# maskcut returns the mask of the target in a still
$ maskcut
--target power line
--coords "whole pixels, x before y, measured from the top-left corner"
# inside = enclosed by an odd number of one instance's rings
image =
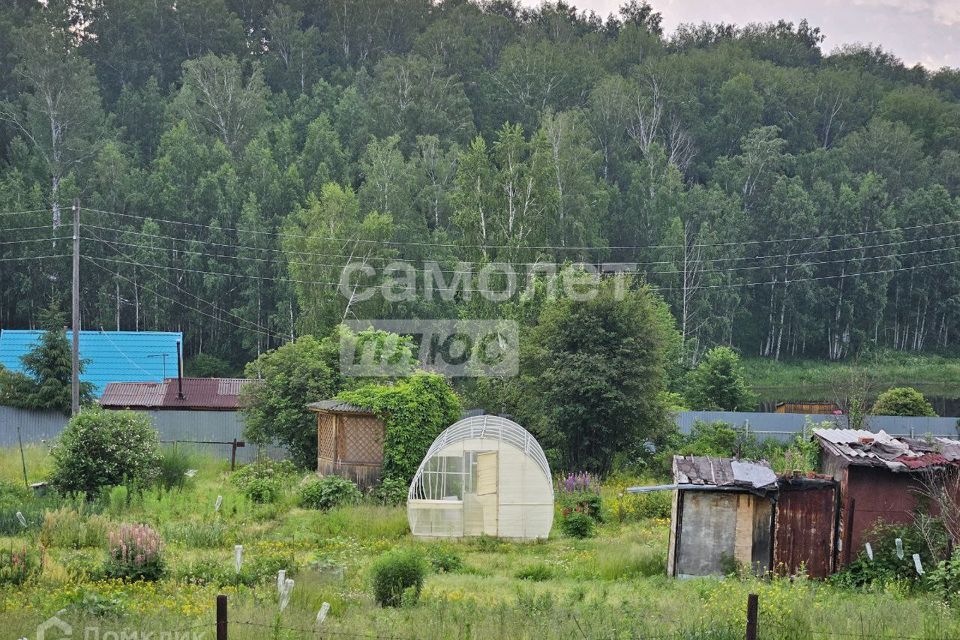
[[[10,257],[4,258],[0,258],[0,261],[10,261],[33,260],[38,260],[58,258],[70,257],[71,254],[59,254],[55,255],[29,256]]]
[[[73,236],[62,236],[64,237],[42,238],[28,239],[24,240],[4,241],[0,242],[0,245],[11,245],[29,243],[45,242],[49,242],[63,240],[71,240]]]
[[[210,306],[215,310],[226,314],[240,321],[248,324],[252,329],[270,334],[269,330],[258,323],[247,319],[237,315],[185,290],[176,283],[170,281],[151,270],[145,265],[139,265],[153,275],[168,285],[173,287],[182,293]],[[117,254],[129,260],[134,260],[132,258],[115,247],[112,247]],[[109,242],[98,237],[93,239],[97,241],[109,244]]]
[[[785,263],[763,264],[724,268],[707,268],[703,272],[716,273],[731,273],[743,271],[766,270],[777,270],[789,268],[801,268],[854,262],[859,263],[869,260],[888,260],[948,251],[960,250],[960,247],[950,246],[909,252],[839,258],[831,260],[810,261],[800,260],[790,263],[789,259],[798,257],[804,254],[784,254]],[[212,258],[278,264],[270,259],[223,254],[216,254],[186,249],[176,249],[176,253]],[[159,247],[115,241],[108,241],[98,238],[91,238],[92,240],[112,245],[123,245],[143,250],[164,252],[171,251],[164,247]],[[314,267],[328,267],[342,271],[351,263],[337,264],[316,262],[288,261],[287,264]],[[447,270],[442,269],[430,270],[415,267],[407,262],[406,267],[419,272],[435,272],[456,275],[473,275],[475,271]],[[650,273],[658,275],[678,275],[686,273],[682,270],[651,270]],[[507,263],[511,266],[540,266],[552,263]],[[615,263],[622,266],[635,265],[639,266],[643,263]],[[674,265],[673,261],[656,263]],[[243,274],[234,274],[244,278]],[[265,276],[255,276],[259,278],[265,278]],[[356,262],[365,262],[358,259]],[[702,263],[709,262],[703,259]]]
[[[958,264],[960,260],[887,269],[838,274],[825,276],[778,279],[755,282],[730,283],[715,285],[699,285],[698,289],[736,288],[818,281],[836,279],[844,279],[870,275],[904,272],[928,268]],[[299,284],[322,285],[334,287],[340,286],[340,282],[302,280],[211,271],[164,265],[147,265],[134,261],[127,261],[108,258],[89,258],[91,259],[138,266],[146,268],[157,268],[209,275],[268,280]],[[461,288],[455,290],[465,292],[503,294],[504,290],[492,290]],[[661,287],[654,285],[649,285],[652,289],[659,290],[673,289],[676,287]]]
[[[18,211],[8,211],[0,212],[0,217],[4,217],[8,216],[29,214],[34,213],[49,212],[53,209],[44,208],[42,209],[22,210]]]
[[[951,235],[931,236],[866,245],[820,249],[766,255],[711,258],[704,258],[702,262],[738,262],[807,256],[812,256],[823,253],[839,253],[849,251],[862,251],[923,242],[945,240],[960,238],[960,232]],[[248,245],[208,241],[93,225],[85,225],[85,227],[123,234],[131,234],[144,237],[207,245],[254,252],[263,251],[285,255],[312,256],[323,258],[332,258],[355,259],[357,255],[278,249],[267,247],[252,247]],[[676,260],[654,260],[652,261],[615,262],[619,265],[630,266],[655,266],[675,264]],[[203,253],[208,256],[241,260],[255,260],[263,262],[280,262],[268,259]],[[363,261],[394,262],[403,259],[378,256],[370,256]],[[537,262],[510,262],[511,265],[533,267],[552,263],[541,260]],[[334,267],[338,265],[309,262],[300,262],[287,260],[287,264],[297,264]],[[465,260],[457,260],[457,264],[484,265],[491,263]],[[140,248],[161,249],[156,247],[131,243],[122,243],[127,246]],[[440,270],[442,273],[465,274],[469,272],[463,271]],[[188,249],[175,249],[180,252],[191,253]],[[656,248],[667,249],[671,245],[661,245]],[[197,256],[202,252],[194,252]]]
[[[181,301],[162,294],[121,274],[113,272],[99,264],[96,260],[102,260],[102,258],[93,258],[83,255],[83,259],[89,262],[98,268],[112,276],[118,277],[158,297],[215,320],[245,330],[258,332],[273,338],[287,339],[279,334],[273,334],[267,331],[235,324],[224,319],[210,314],[201,310],[186,304]]]
[[[684,245],[644,245],[598,246],[525,245],[521,246],[509,245],[474,244],[400,241],[386,241],[328,236],[315,236],[275,231],[253,230],[234,227],[222,227],[197,223],[162,219],[117,212],[84,208],[91,212],[143,220],[152,220],[159,223],[172,224],[230,232],[272,236],[283,238],[293,238],[337,241],[351,243],[368,243],[395,246],[428,246],[459,249],[470,248],[487,249],[603,251],[610,250],[684,248]],[[959,224],[960,219],[935,223],[835,234],[787,238],[772,238],[761,240],[748,240],[713,243],[699,243],[689,246],[696,247],[712,247],[750,245],[784,242],[796,242],[866,236],[867,235],[939,227],[952,224]]]

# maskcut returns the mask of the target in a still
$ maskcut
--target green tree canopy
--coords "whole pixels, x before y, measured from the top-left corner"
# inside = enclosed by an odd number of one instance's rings
[[[587,300],[563,298],[547,303],[529,337],[529,351],[523,356],[523,368],[527,383],[527,397],[538,405],[542,414],[544,439],[559,450],[562,464],[569,469],[582,469],[594,472],[608,472],[618,454],[635,451],[646,441],[657,441],[665,434],[669,420],[660,399],[666,383],[665,356],[676,331],[671,318],[660,311],[665,304],[646,287],[623,287],[624,283],[609,279],[598,287],[597,295]]]
[[[879,395],[871,411],[871,415],[908,416],[922,416],[933,417],[937,415],[933,408],[920,391],[910,387],[897,387],[886,390]]]
[[[688,373],[686,384],[686,396],[693,408],[699,410],[745,411],[754,410],[757,399],[746,381],[739,354],[728,347],[721,347],[710,349],[695,368]]]
[[[65,316],[54,307],[50,307],[41,314],[42,325],[45,329],[37,345],[21,359],[27,374],[4,371],[0,376],[0,402],[21,408],[39,410],[53,410],[70,413],[72,405],[72,348],[64,330]],[[92,403],[94,386],[89,382],[80,381],[80,404]],[[80,359],[80,373],[84,370],[87,360]]]

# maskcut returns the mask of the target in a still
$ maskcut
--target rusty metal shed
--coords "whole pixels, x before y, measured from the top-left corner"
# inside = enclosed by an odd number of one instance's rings
[[[821,458],[823,470],[838,482],[840,491],[836,563],[838,567],[854,560],[869,532],[880,521],[890,524],[910,524],[917,508],[921,473],[942,471],[960,466],[960,441],[938,437],[922,439],[891,436],[884,431],[872,432],[864,430],[838,429],[815,429],[814,435],[821,447]]]
[[[628,489],[635,493],[657,490],[674,490],[667,575],[684,577],[727,574],[734,565],[747,567],[758,576],[770,571],[793,574],[804,571],[812,577],[826,577],[833,568],[833,538],[836,507],[835,482],[819,477],[777,477],[768,463],[721,458],[690,456],[675,456],[673,462],[674,484]]]

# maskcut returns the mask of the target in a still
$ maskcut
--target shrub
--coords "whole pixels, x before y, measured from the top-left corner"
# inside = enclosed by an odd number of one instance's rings
[[[874,557],[871,561],[863,550],[855,560],[830,579],[839,586],[852,587],[884,586],[897,581],[909,586],[921,580],[916,572],[912,558],[913,553],[920,554],[923,565],[928,568],[933,565],[927,546],[918,532],[914,527],[890,525],[879,523],[867,534],[867,539],[871,544]],[[896,555],[896,538],[901,538],[904,552],[904,556],[902,560]]]
[[[158,533],[148,525],[122,524],[118,531],[110,533],[108,547],[108,557],[104,567],[104,573],[106,577],[130,580],[156,580],[164,576],[165,570],[162,541]]]
[[[402,604],[413,604],[418,600],[422,589],[426,570],[425,562],[420,554],[414,550],[395,550],[382,555],[372,566],[372,584],[375,601],[382,606],[398,607]]]
[[[306,508],[321,510],[325,511],[338,506],[358,503],[363,496],[356,484],[348,479],[335,475],[329,475],[319,478],[310,478],[300,485],[298,493],[300,505]]]
[[[159,460],[158,435],[146,416],[129,411],[107,411],[95,409],[85,411],[71,419],[51,452],[54,464],[51,482],[54,487],[65,493],[83,492],[89,497],[97,496],[104,487],[125,484],[141,488],[147,486],[157,477]]]
[[[292,483],[298,472],[294,464],[288,461],[279,461],[263,460],[242,467],[232,474],[231,480],[244,494],[254,502],[262,504],[275,501],[283,494],[285,486]]]
[[[453,551],[442,547],[434,547],[429,554],[429,562],[436,573],[455,573],[461,571],[464,566],[462,557]]]
[[[106,519],[97,515],[84,515],[81,510],[66,507],[45,513],[40,535],[40,542],[46,547],[54,547],[78,549],[85,547],[99,547],[107,540],[108,523]]]
[[[517,579],[539,582],[550,580],[554,574],[552,569],[548,566],[542,563],[538,563],[521,568],[514,574]]]
[[[577,538],[586,538],[594,536],[595,520],[582,510],[572,509],[568,508],[561,510],[560,528],[566,535]]]
[[[378,503],[389,506],[395,506],[405,504],[407,498],[409,487],[409,483],[400,478],[390,477],[386,477],[381,482],[371,493],[371,497]]]
[[[685,395],[694,410],[750,411],[756,407],[757,397],[752,391],[746,381],[739,354],[727,346],[717,346],[706,352],[696,368],[687,373]]]
[[[31,551],[24,546],[19,549],[0,549],[0,586],[11,585],[18,587],[42,572],[43,560],[42,552]]]
[[[192,458],[189,454],[181,449],[171,447],[164,450],[161,454],[158,469],[157,485],[165,491],[182,490],[189,479],[186,474],[188,470],[194,466]]]
[[[937,415],[933,408],[920,391],[910,387],[896,387],[883,392],[879,395],[871,411],[872,415],[908,416],[922,416],[933,417]]]

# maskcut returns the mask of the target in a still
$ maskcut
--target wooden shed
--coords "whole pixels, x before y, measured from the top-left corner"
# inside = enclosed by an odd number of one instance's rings
[[[675,456],[673,462],[674,484],[628,489],[634,493],[661,490],[674,490],[667,571],[670,576],[685,577],[727,574],[734,566],[745,567],[758,576],[773,571],[792,575],[802,570],[812,577],[826,577],[832,570],[836,484],[825,478],[778,478],[766,462],[695,456]]]
[[[382,471],[385,424],[369,410],[336,400],[327,400],[309,404],[308,408],[317,414],[317,433],[318,449],[317,472],[321,475],[338,475],[354,481],[362,488],[368,488],[378,483]]]

